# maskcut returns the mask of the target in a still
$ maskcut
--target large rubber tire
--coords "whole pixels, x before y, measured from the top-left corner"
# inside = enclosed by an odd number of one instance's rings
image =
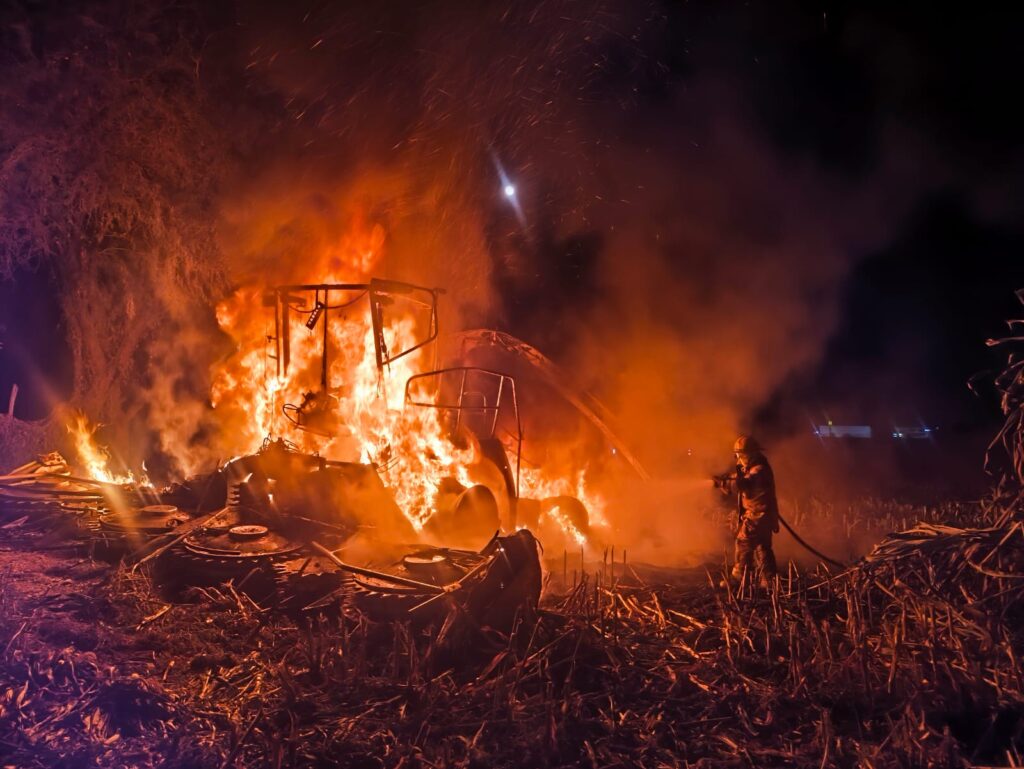
[[[500,527],[500,517],[497,502],[490,489],[482,485],[475,485],[462,492],[450,509],[438,511],[427,523],[425,530],[432,537],[447,546],[477,548],[486,544]]]
[[[371,589],[355,581],[350,598],[351,604],[375,622],[428,621],[448,609],[445,600],[434,601],[429,610],[410,615],[410,610],[432,597],[431,593],[420,593],[409,590],[396,590],[392,591]]]

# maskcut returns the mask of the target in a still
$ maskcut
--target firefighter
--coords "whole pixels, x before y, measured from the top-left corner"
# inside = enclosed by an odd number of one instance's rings
[[[773,471],[759,443],[752,436],[742,435],[734,443],[734,452],[737,463],[735,474],[716,479],[718,487],[725,495],[736,495],[738,523],[735,544],[735,561],[731,577],[737,581],[755,576],[755,569],[762,587],[769,587],[777,574],[776,560],[772,547],[772,535],[779,531],[778,508]]]

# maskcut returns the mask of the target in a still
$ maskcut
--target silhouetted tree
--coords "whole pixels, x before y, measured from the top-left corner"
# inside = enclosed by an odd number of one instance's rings
[[[10,280],[19,268],[50,271],[59,292],[74,366],[74,399],[99,418],[131,411],[124,385],[144,377],[149,367],[148,342],[172,331],[178,321],[202,309],[221,288],[222,275],[215,237],[216,193],[229,169],[228,135],[213,95],[217,83],[203,70],[204,49],[216,24],[199,3],[108,3],[30,4],[7,9],[0,18],[0,279]]]

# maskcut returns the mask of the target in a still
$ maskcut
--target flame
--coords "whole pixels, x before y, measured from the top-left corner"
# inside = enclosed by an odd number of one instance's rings
[[[417,531],[433,516],[444,479],[453,478],[466,488],[486,477],[479,448],[471,438],[464,448],[453,445],[440,410],[406,406],[404,396],[409,377],[434,369],[428,345],[378,368],[368,300],[356,295],[331,297],[332,308],[310,330],[305,322],[313,307],[295,305],[289,315],[290,356],[287,370],[276,357],[277,345],[273,315],[263,304],[264,286],[244,284],[216,306],[216,323],[234,341],[234,352],[212,367],[209,405],[220,430],[211,449],[219,457],[256,453],[268,438],[285,438],[300,450],[334,460],[374,464],[401,511]],[[283,260],[274,268],[302,263],[307,269],[276,274],[274,280],[281,284],[367,283],[384,252],[385,231],[358,214],[352,217],[349,232],[321,247],[322,254],[304,254],[304,260]],[[585,470],[556,476],[554,467],[521,470],[521,494],[526,497],[575,496],[588,508],[591,526],[604,524],[604,501],[588,487]],[[94,441],[95,428],[79,413],[68,424],[81,459],[90,477],[113,483],[135,483],[132,475],[117,476],[108,469],[110,454]],[[386,308],[382,334],[391,352],[412,349],[425,335],[425,318],[397,303]],[[325,425],[316,432],[298,429],[283,411],[285,404],[298,405],[313,392]],[[548,509],[545,518],[558,526],[570,540],[582,546],[588,538],[557,505]],[[414,399],[424,403],[434,399],[425,380],[420,380]],[[168,446],[173,456],[186,457],[195,452],[191,445]],[[322,391],[324,345],[328,353],[327,392]]]
[[[520,482],[522,496],[540,499],[558,496],[573,496],[580,500],[587,509],[591,525],[607,526],[606,509],[606,502],[603,496],[596,492],[588,482],[586,468],[557,475],[546,469],[525,467],[521,469]]]
[[[579,530],[569,517],[561,509],[559,505],[555,505],[548,510],[546,514],[549,519],[561,527],[564,533],[573,540],[581,547],[585,546],[587,542],[587,538],[585,534]]]
[[[477,460],[474,446],[459,450],[448,439],[438,410],[404,407],[405,382],[413,375],[431,368],[425,347],[390,363],[382,372],[377,368],[373,331],[366,300],[355,302],[344,310],[328,311],[327,333],[329,393],[320,393],[323,338],[323,319],[310,331],[301,320],[302,312],[291,313],[289,370],[279,376],[271,329],[261,307],[260,290],[245,286],[216,307],[219,326],[236,341],[237,352],[219,364],[213,373],[211,404],[230,438],[229,453],[242,454],[256,452],[266,437],[284,437],[301,449],[330,459],[374,464],[412,525],[419,531],[433,513],[433,504],[443,477],[453,477],[465,486],[473,485],[468,468]],[[341,256],[325,259],[327,273],[301,276],[318,283],[366,282],[383,246],[383,230],[377,225],[360,236],[354,231],[340,243]],[[283,404],[299,404],[308,391],[327,399],[333,427],[326,436],[295,429],[282,412]],[[406,350],[416,345],[419,318],[397,314],[386,319],[383,333],[389,350]],[[430,400],[431,392],[416,392],[418,401]]]
[[[287,372],[277,357],[273,315],[262,303],[262,286],[243,285],[216,307],[217,323],[235,343],[235,352],[217,364],[211,374],[210,404],[221,427],[220,456],[256,453],[267,438],[284,437],[302,451],[335,460],[374,464],[408,521],[419,531],[434,513],[442,481],[451,477],[468,488],[479,471],[479,451],[472,441],[463,449],[452,444],[439,409],[406,407],[403,399],[408,378],[434,368],[430,347],[421,348],[378,370],[368,301],[355,295],[331,295],[332,308],[327,311],[328,392],[322,392],[322,362],[325,321],[321,318],[310,330],[304,322],[313,308],[309,304],[293,306],[289,316],[290,357]],[[304,269],[274,276],[279,284],[366,283],[374,273],[386,247],[384,230],[357,213],[351,219],[349,232],[325,245],[319,254],[304,254]],[[603,501],[588,489],[583,472],[569,478],[551,478],[548,471],[527,472],[523,486],[525,496],[576,495],[589,509],[592,523],[603,523]],[[424,318],[396,304],[386,308],[383,333],[388,350],[410,350],[424,335]],[[321,434],[297,429],[281,410],[284,405],[300,405],[307,393],[314,393],[329,418]],[[560,527],[577,540],[583,536],[564,514],[552,512]],[[414,392],[418,401],[431,401],[433,392]]]
[[[87,476],[96,480],[117,484],[136,483],[131,473],[124,475],[117,475],[111,472],[108,467],[110,456],[107,450],[95,443],[94,434],[99,425],[91,425],[87,417],[82,413],[77,412],[72,414],[67,425],[68,432],[73,436],[75,447]]]

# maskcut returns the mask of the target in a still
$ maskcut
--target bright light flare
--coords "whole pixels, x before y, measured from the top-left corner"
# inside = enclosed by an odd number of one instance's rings
[[[517,218],[521,226],[526,226],[526,221],[523,209],[517,195],[517,189],[506,172],[504,166],[499,159],[496,152],[492,150],[492,159],[501,187],[502,193],[515,212]]]

